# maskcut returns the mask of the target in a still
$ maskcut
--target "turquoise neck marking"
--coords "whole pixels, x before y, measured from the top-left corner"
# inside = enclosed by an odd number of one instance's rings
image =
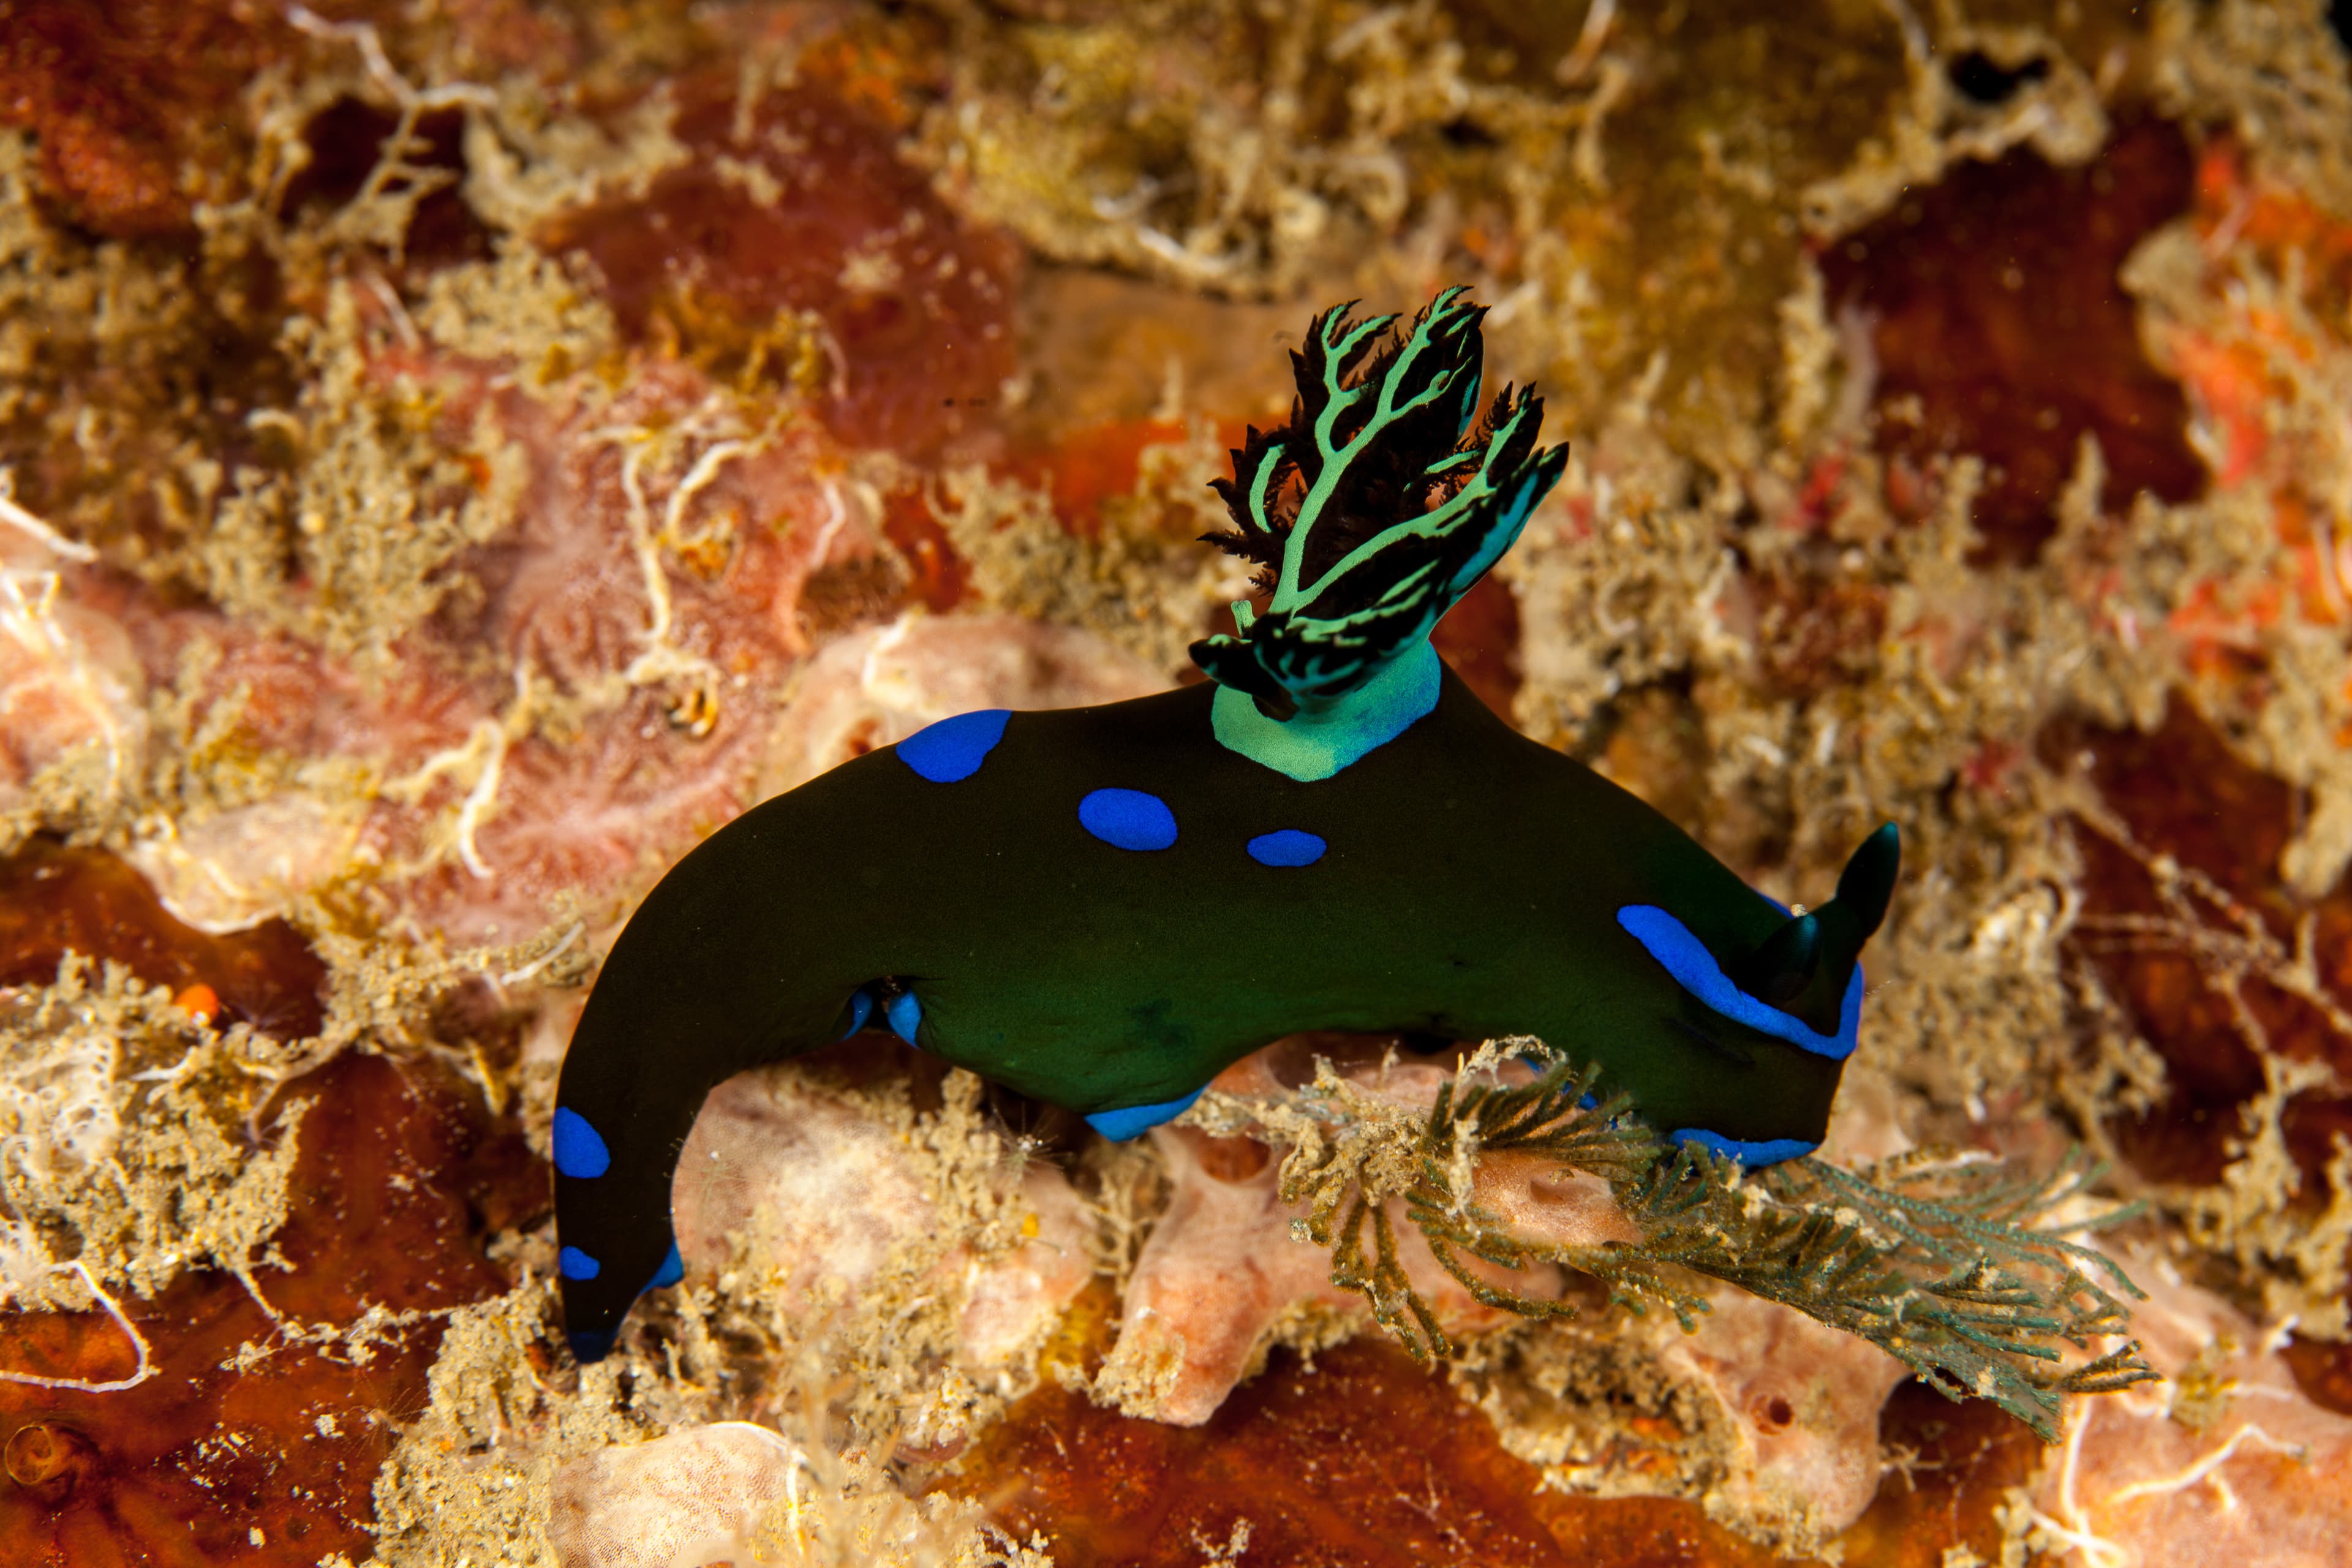
[[[1302,783],[1329,778],[1400,734],[1435,708],[1440,696],[1443,665],[1433,647],[1424,639],[1385,665],[1369,681],[1317,707],[1303,705],[1289,721],[1268,719],[1247,694],[1221,685],[1213,698],[1212,718],[1215,739],[1228,749]]]

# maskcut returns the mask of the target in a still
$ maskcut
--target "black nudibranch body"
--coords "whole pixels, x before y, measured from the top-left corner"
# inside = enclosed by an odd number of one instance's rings
[[[1537,447],[1541,400],[1507,388],[1479,420],[1480,312],[1449,289],[1399,333],[1393,318],[1318,317],[1296,362],[1300,395],[1288,426],[1251,436],[1221,489],[1237,527],[1215,542],[1259,565],[1264,606],[1235,605],[1238,632],[1194,646],[1213,683],[1097,709],[962,714],[844,765],[742,816],[680,861],[639,908],[604,966],[564,1062],[553,1131],[564,1310],[578,1356],[600,1359],[635,1296],[679,1276],[667,1209],[676,1156],[708,1090],[734,1073],[875,1026],[1125,1139],[1180,1112],[1224,1066],[1275,1039],[1313,1028],[1473,1039],[1527,1033],[1601,1070],[1662,1132],[1760,1164],[1817,1146],[1859,1021],[1861,947],[1884,917],[1899,855],[1892,824],[1864,841],[1826,906],[1791,918],[1644,803],[1496,718],[1444,665],[1427,641],[1438,616],[1502,555],[1565,465],[1565,449]]]

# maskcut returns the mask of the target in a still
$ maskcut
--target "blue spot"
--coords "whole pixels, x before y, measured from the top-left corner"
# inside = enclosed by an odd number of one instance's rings
[[[1115,1142],[1126,1142],[1153,1127],[1172,1120],[1197,1100],[1208,1086],[1204,1085],[1188,1094],[1160,1104],[1119,1109],[1089,1114],[1085,1119],[1097,1132]]]
[[[1726,975],[1713,955],[1675,916],[1654,906],[1632,905],[1618,910],[1617,921],[1691,994],[1715,1012],[1812,1053],[1838,1061],[1848,1058],[1856,1047],[1864,981],[1861,964],[1856,963],[1843,1002],[1839,1032],[1834,1036],[1822,1035],[1799,1019],[1741,992]]]
[[[863,987],[853,994],[851,1002],[851,1021],[840,1038],[846,1038],[858,1033],[866,1026],[873,1013],[873,997]]]
[[[1082,826],[1096,837],[1117,847],[1133,851],[1156,851],[1172,847],[1178,837],[1176,820],[1166,802],[1155,795],[1129,789],[1108,788],[1093,791],[1080,802],[1078,816]]]
[[[982,710],[939,721],[897,744],[896,754],[923,779],[935,783],[958,783],[978,773],[988,754],[1001,742],[1010,716],[1010,710]]]
[[[604,1141],[586,1119],[567,1108],[559,1107],[553,1114],[552,1150],[554,1165],[562,1175],[577,1178],[592,1178],[603,1175],[610,1166],[610,1153]]]
[[[1816,1142],[1792,1139],[1746,1141],[1732,1139],[1701,1129],[1677,1129],[1669,1135],[1675,1143],[1695,1143],[1718,1155],[1729,1157],[1750,1169],[1808,1154],[1820,1146]]]
[[[598,1260],[576,1247],[567,1246],[561,1248],[559,1255],[559,1269],[562,1279],[582,1281],[594,1279],[601,1272],[601,1265]]]
[[[1296,829],[1283,829],[1254,837],[1248,842],[1247,850],[1252,858],[1267,867],[1303,867],[1318,861],[1328,850],[1327,841],[1318,835]]]
[[[616,1335],[609,1331],[574,1330],[566,1335],[576,1362],[584,1365],[601,1362],[610,1352]]]
[[[668,1287],[678,1283],[683,1276],[682,1259],[677,1245],[673,1242],[664,1260],[646,1286],[647,1289]]]
[[[917,1034],[922,1016],[920,1003],[911,991],[904,991],[891,997],[886,1005],[886,1016],[891,1031],[910,1046],[918,1046]]]

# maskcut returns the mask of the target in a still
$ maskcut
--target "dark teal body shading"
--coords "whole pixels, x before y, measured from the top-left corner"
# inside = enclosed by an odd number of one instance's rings
[[[1355,684],[1331,681],[1321,639],[1351,612],[1340,603],[1325,622],[1297,615],[1255,700],[1274,724],[1333,714],[1340,764],[1253,757],[1228,709],[1242,689],[1208,684],[1104,708],[961,717],[845,764],[746,814],[684,858],[644,902],[605,963],[563,1065],[556,1144],[564,1308],[577,1352],[595,1360],[639,1290],[674,1273],[668,1205],[675,1159],[707,1091],[727,1077],[886,1021],[924,1050],[1124,1136],[1166,1117],[1239,1057],[1289,1034],[1319,1029],[1478,1039],[1525,1033],[1591,1063],[1659,1130],[1773,1159],[1819,1142],[1853,1035],[1857,949],[1878,922],[1894,874],[1891,828],[1866,844],[1832,905],[1793,920],[1627,791],[1510,729],[1426,651],[1427,615],[1387,641],[1357,641]],[[1346,743],[1347,696],[1426,658],[1433,702],[1396,728],[1402,679],[1390,680],[1370,749]],[[1559,466],[1528,435],[1483,529],[1516,528]],[[1501,551],[1483,535],[1458,584],[1432,601],[1438,611]],[[1394,356],[1363,373],[1402,376]],[[1446,415],[1448,447],[1467,427]],[[1250,654],[1227,638],[1226,665]]]
[[[1429,1033],[1460,1040],[1527,1033],[1602,1068],[1654,1125],[1755,1142],[1821,1139],[1843,1065],[1708,1009],[1616,920],[1629,904],[1669,909],[1715,952],[1752,951],[1786,918],[1656,811],[1594,773],[1514,731],[1448,673],[1437,710],[1336,778],[1302,784],[1213,743],[1207,685],[1105,708],[1012,715],[1000,743],[969,778],[933,784],[884,749],[749,812],[695,851],[650,895],[607,961],[566,1059],[560,1100],[598,1131],[610,1162],[597,1177],[558,1178],[562,1235],[600,1262],[598,1277],[564,1285],[572,1326],[609,1331],[669,1248],[668,1194],[677,1152],[708,1089],[729,1075],[840,1037],[859,987],[892,976],[920,1004],[919,1047],[1038,1100],[1087,1113],[1179,1099],[1250,1050],[1305,1029]],[[1166,850],[1121,849],[1081,826],[1079,802],[1103,787],[1139,789],[1166,801],[1179,835]],[[1248,853],[1253,839],[1281,829],[1315,834],[1328,848],[1306,866],[1265,866]]]

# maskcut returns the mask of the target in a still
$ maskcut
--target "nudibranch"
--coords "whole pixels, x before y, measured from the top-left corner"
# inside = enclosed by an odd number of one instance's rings
[[[1061,711],[970,711],[842,765],[734,820],[680,861],[643,902],[602,967],[562,1067],[553,1131],[563,1308],[577,1356],[601,1359],[634,1299],[680,1276],[668,1214],[675,1160],[707,1092],[727,1077],[873,1026],[1126,1139],[1180,1113],[1223,1068],[1281,1037],[1315,1029],[1476,1039],[1525,1033],[1591,1063],[1662,1133],[1760,1164],[1817,1146],[1859,1021],[1859,950],[1885,915],[1899,852],[1891,823],[1863,842],[1826,905],[1801,914],[1773,905],[1647,804],[1498,719],[1444,665],[1428,640],[1438,617],[1501,557],[1566,466],[1565,447],[1538,448],[1541,399],[1505,387],[1480,418],[1483,311],[1454,289],[1409,321],[1326,310],[1292,357],[1299,392],[1287,425],[1249,434],[1220,490],[1235,527],[1209,540],[1256,565],[1258,599],[1234,605],[1235,631],[1193,646],[1208,682],[1136,700]]]

